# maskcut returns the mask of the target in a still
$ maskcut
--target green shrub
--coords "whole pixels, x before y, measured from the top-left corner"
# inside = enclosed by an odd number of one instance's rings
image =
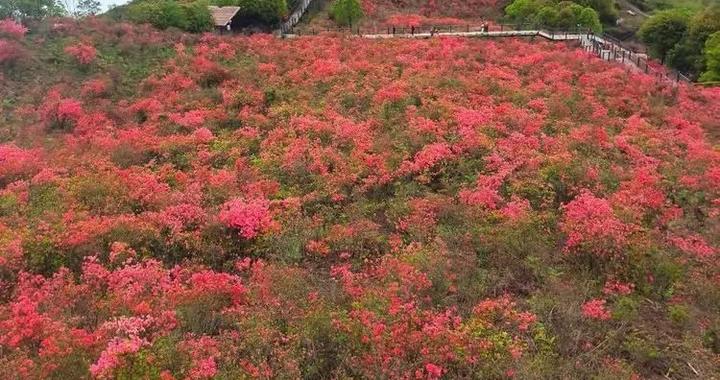
[[[18,211],[18,200],[16,196],[12,193],[8,193],[0,196],[0,216],[5,217],[12,215]]]
[[[620,297],[615,303],[613,310],[613,318],[618,320],[625,321],[632,321],[637,317],[638,313],[638,302],[634,298],[630,297]]]
[[[713,65],[713,47],[720,43],[710,37],[715,33],[720,32],[720,5],[708,6],[705,10],[692,15],[684,11],[673,10],[659,13],[647,20],[641,29],[641,37],[650,47],[651,54],[658,58],[665,58],[668,65],[682,72],[687,72],[694,76],[700,76]],[[713,75],[709,74],[702,80],[709,80]],[[708,53],[707,41],[712,41],[709,48],[710,54]]]
[[[703,336],[703,345],[710,350],[715,354],[720,354],[720,330],[716,328],[709,328]]]
[[[634,362],[641,366],[649,366],[658,360],[659,360],[661,355],[657,348],[649,341],[637,336],[628,336],[623,345],[624,349]]]
[[[602,22],[607,24],[611,24],[615,23],[618,17],[618,12],[615,6],[615,0],[576,0],[577,3],[590,9],[594,10],[599,17]]]
[[[183,331],[199,335],[216,335],[223,329],[228,327],[228,323],[221,313],[222,309],[230,305],[230,300],[225,297],[214,295],[207,295],[187,303],[181,306],[178,310],[179,321]]]
[[[66,265],[63,253],[60,249],[55,246],[54,242],[47,238],[34,236],[23,242],[23,250],[25,253],[26,266],[34,273],[42,274],[48,276],[56,272],[61,267]]]
[[[669,317],[673,323],[679,326],[683,326],[687,324],[690,318],[689,312],[687,306],[683,305],[671,305],[668,309],[668,313]]]
[[[30,187],[28,198],[29,215],[36,217],[42,216],[46,213],[56,213],[60,212],[63,205],[62,201],[62,197],[57,186],[53,184],[38,184]]]

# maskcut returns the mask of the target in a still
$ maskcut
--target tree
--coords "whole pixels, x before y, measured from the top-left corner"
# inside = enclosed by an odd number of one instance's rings
[[[700,82],[720,81],[720,32],[716,32],[709,37],[706,42],[704,51],[706,66],[706,70],[700,78]]]
[[[550,26],[555,27],[558,25],[558,21],[560,17],[559,12],[557,8],[552,6],[545,6],[538,11],[536,17],[537,21],[541,24]]]
[[[133,3],[128,7],[128,16],[131,21],[138,23],[149,23],[160,29],[164,29],[173,27],[192,32],[199,32],[211,30],[213,21],[208,9],[204,2],[184,3],[179,3],[174,1],[166,0],[167,1],[155,2],[146,1]]]
[[[288,14],[288,8],[286,0],[239,0],[235,3],[241,8],[241,13],[247,16],[256,17],[268,23],[276,23],[283,19]]]
[[[535,0],[515,0],[510,4],[506,7],[505,11],[507,16],[511,19],[518,22],[526,22],[536,15],[541,10],[541,5]],[[545,10],[544,15],[548,15],[549,11]]]
[[[672,10],[660,12],[648,19],[641,27],[639,32],[640,36],[644,43],[648,45],[651,55],[664,61],[667,55],[682,39],[688,29],[689,23],[689,16],[685,11]]]
[[[213,18],[204,2],[196,2],[183,4],[181,6],[184,13],[184,25],[183,29],[190,32],[202,32],[211,30],[213,25]]]
[[[0,3],[0,19],[13,18],[39,20],[52,16],[58,16],[63,14],[63,7],[54,0],[2,0]]]
[[[333,5],[331,10],[333,18],[338,24],[351,26],[363,16],[363,12],[360,3],[356,0],[337,0]]]
[[[592,7],[586,7],[571,1],[563,1],[558,3],[548,2],[541,0],[516,0],[506,8],[506,13],[509,18],[516,22],[525,23],[531,23],[541,27],[561,28],[566,30],[575,28],[579,26],[590,29],[596,32],[601,32],[602,26],[598,14]]]
[[[616,22],[618,15],[618,13],[615,7],[615,0],[574,0],[579,4],[594,9],[597,13],[601,21],[608,24],[612,24]]]
[[[667,61],[669,65],[681,71],[692,73],[694,75],[698,75],[705,71],[705,59],[703,52],[707,39],[714,33],[720,31],[720,5],[707,8],[690,19],[686,32],[683,37],[667,54]]]
[[[78,18],[97,14],[100,10],[100,2],[96,0],[59,0],[59,2],[63,7],[67,15]]]
[[[602,25],[598,13],[592,8],[587,7],[582,10],[577,19],[577,23],[583,27],[590,29],[597,33],[602,32]]]

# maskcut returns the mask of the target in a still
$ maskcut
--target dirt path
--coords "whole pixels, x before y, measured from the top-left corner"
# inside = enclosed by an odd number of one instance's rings
[[[617,0],[618,5],[620,6],[621,12],[625,12],[629,10],[645,18],[647,18],[651,17],[651,15],[643,11],[633,4],[627,0]]]

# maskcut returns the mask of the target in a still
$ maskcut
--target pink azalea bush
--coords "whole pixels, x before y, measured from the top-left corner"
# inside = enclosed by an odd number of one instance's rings
[[[239,234],[246,239],[250,239],[267,230],[273,226],[272,216],[269,211],[269,201],[261,199],[255,199],[247,201],[242,199],[234,199],[224,204],[219,214],[220,221],[228,227],[238,230]]]
[[[27,28],[11,19],[0,20],[0,65],[5,64],[13,63],[26,54],[25,50],[20,43],[24,38]]]
[[[603,321],[609,320],[611,317],[610,311],[606,308],[606,301],[602,299],[595,299],[582,304],[582,313],[586,318],[598,320]]]
[[[0,36],[2,36],[16,39],[20,39],[25,36],[28,30],[26,27],[12,19],[5,19],[0,21]]]
[[[605,255],[615,248],[620,247],[627,241],[628,227],[616,218],[610,204],[607,200],[596,197],[589,192],[584,191],[576,198],[564,206],[564,220],[562,227],[567,236],[567,240],[565,244],[565,251],[569,252],[587,249],[594,254]]]
[[[79,63],[82,65],[88,65],[95,61],[97,54],[97,50],[91,45],[84,43],[78,43],[66,47],[65,52],[72,57]]]

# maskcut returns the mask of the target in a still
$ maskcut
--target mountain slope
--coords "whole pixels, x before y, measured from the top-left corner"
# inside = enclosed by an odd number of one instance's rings
[[[554,378],[711,377],[719,374],[720,328],[717,254],[720,243],[720,155],[717,144],[720,91],[675,86],[592,57],[571,46],[540,41],[439,38],[424,40],[314,37],[285,40],[263,35],[249,37],[191,36],[94,21],[77,25],[66,22],[33,30],[21,42],[28,56],[3,69],[3,116],[0,155],[0,378],[271,378]]]

